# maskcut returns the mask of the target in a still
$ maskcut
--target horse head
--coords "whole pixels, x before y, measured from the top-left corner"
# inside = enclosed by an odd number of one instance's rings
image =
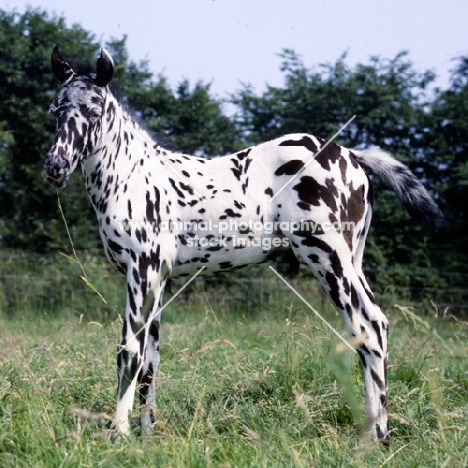
[[[113,76],[114,68],[112,57],[105,49],[101,49],[101,54],[97,61],[95,72],[76,73],[73,69],[61,56],[57,46],[53,50],[51,61],[52,70],[56,78],[62,83],[62,87],[49,108],[55,119],[56,129],[53,143],[46,156],[44,162],[48,182],[55,187],[62,188],[66,185],[71,175],[81,161],[98,149],[100,139],[107,87]]]

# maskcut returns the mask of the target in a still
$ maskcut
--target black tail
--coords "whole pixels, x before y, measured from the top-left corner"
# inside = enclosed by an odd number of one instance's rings
[[[387,186],[393,190],[410,215],[421,221],[431,231],[436,232],[447,227],[447,223],[444,216],[428,192],[409,169],[403,164],[395,159],[387,153],[377,148],[371,148],[363,150],[354,150],[352,151],[359,163],[367,167],[374,173],[380,177]]]

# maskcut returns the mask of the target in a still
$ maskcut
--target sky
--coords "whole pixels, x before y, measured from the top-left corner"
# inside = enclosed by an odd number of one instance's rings
[[[280,71],[281,59],[278,54],[285,48],[293,49],[309,69],[323,63],[333,63],[346,51],[348,64],[367,63],[370,56],[377,55],[385,59],[392,59],[400,51],[407,50],[416,70],[424,71],[430,69],[438,75],[437,86],[447,87],[451,69],[456,65],[452,58],[468,54],[468,2],[464,0],[237,0],[100,0],[5,0],[3,9],[24,12],[27,5],[65,16],[68,25],[78,23],[85,29],[95,34],[98,42],[104,45],[106,40],[127,35],[127,49],[133,61],[148,60],[150,70],[155,74],[162,73],[173,87],[186,78],[193,84],[199,80],[211,84],[211,91],[219,98],[225,98],[242,88],[242,84],[249,84],[260,94],[267,86],[282,86],[284,76]],[[62,55],[66,58],[66,44],[61,44]]]

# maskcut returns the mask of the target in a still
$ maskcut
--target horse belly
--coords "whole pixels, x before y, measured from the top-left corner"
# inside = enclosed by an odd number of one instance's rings
[[[207,275],[231,271],[256,263],[262,263],[277,252],[288,248],[287,239],[274,234],[260,235],[243,235],[238,233],[230,235],[226,233],[222,235],[216,234],[200,235],[196,234],[183,240],[179,245],[177,256],[172,273],[174,277],[194,274],[204,266],[203,274]]]

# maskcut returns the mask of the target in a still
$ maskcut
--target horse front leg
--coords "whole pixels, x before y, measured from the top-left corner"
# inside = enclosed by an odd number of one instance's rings
[[[160,312],[158,312],[161,308],[163,295],[160,293],[160,300],[158,306],[148,318],[147,323],[147,338],[145,348],[143,367],[138,379],[139,384],[138,389],[140,396],[140,423],[144,433],[149,433],[152,426],[156,419],[155,410],[156,412],[155,393],[155,378],[160,361],[159,348]]]
[[[148,430],[151,424],[151,414],[154,404],[154,376],[159,363],[159,320],[158,307],[164,284],[156,273],[154,267],[141,260],[138,266],[129,266],[127,278],[127,303],[122,333],[117,352],[118,381],[117,400],[117,406],[112,426],[123,435],[128,435],[130,431],[130,415],[132,411],[137,384],[141,384],[142,415],[141,420],[144,430]]]

